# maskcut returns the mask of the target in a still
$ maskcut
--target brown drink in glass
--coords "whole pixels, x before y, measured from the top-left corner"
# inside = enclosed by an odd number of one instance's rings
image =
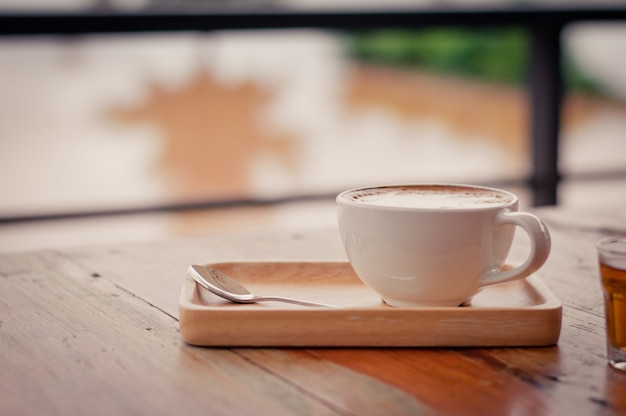
[[[607,347],[608,358],[612,367],[626,372],[626,236],[611,237],[600,240],[597,244],[600,268],[600,273],[604,297],[606,315]]]

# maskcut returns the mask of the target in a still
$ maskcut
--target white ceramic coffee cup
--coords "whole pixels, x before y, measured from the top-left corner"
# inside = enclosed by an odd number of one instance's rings
[[[349,261],[357,274],[366,285],[378,293],[387,304],[400,307],[417,306],[457,306],[467,303],[482,287],[527,277],[543,265],[550,253],[551,241],[547,227],[533,214],[518,211],[518,197],[512,193],[498,189],[467,185],[445,184],[417,184],[385,186],[355,189],[343,192],[336,197],[339,229]],[[512,269],[503,270],[518,225],[529,235],[530,247],[527,261]]]

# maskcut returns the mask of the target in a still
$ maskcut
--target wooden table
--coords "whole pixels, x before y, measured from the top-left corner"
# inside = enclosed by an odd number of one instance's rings
[[[606,362],[604,323],[594,244],[604,234],[626,233],[626,210],[586,215],[552,208],[538,211],[553,233],[553,252],[539,275],[563,303],[563,327],[557,346],[534,348],[401,349],[337,348],[199,348],[182,343],[177,320],[179,292],[189,263],[223,260],[345,260],[336,229],[301,233],[285,232],[229,235],[134,244],[42,251],[0,257],[0,415],[194,414],[345,414],[440,414],[553,415],[622,414],[626,413],[626,374],[611,369]]]

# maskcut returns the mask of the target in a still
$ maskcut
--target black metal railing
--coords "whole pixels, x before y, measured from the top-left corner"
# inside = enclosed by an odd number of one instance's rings
[[[561,33],[571,23],[589,21],[622,21],[626,19],[626,4],[613,4],[603,5],[595,3],[566,5],[559,3],[554,6],[530,3],[504,3],[487,7],[454,6],[449,4],[394,8],[387,5],[380,9],[364,8],[325,9],[315,8],[291,8],[274,2],[258,3],[201,2],[181,1],[171,7],[166,3],[138,11],[122,12],[105,9],[90,9],[71,12],[0,12],[0,36],[45,35],[70,35],[100,33],[125,33],[175,31],[203,31],[251,29],[302,28],[357,30],[398,27],[417,28],[432,26],[491,27],[515,26],[524,28],[528,32],[531,45],[528,87],[531,111],[531,146],[532,168],[530,176],[522,181],[532,189],[533,205],[538,206],[557,204],[558,186],[562,178],[559,169],[559,142],[563,84],[561,65]],[[163,210],[192,208],[200,206],[195,203],[162,206]],[[217,203],[209,202],[202,206],[211,206]]]

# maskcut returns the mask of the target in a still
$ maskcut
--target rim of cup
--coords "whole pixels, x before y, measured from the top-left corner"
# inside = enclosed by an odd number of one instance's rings
[[[596,242],[596,246],[599,251],[603,253],[617,255],[621,255],[626,256],[626,235],[615,235],[611,236],[605,237]]]
[[[374,209],[396,210],[401,211],[435,211],[439,212],[444,211],[483,211],[493,209],[499,209],[512,206],[519,202],[517,195],[506,190],[487,186],[453,183],[406,183],[402,184],[394,184],[359,187],[343,191],[337,195],[336,200],[337,205]],[[459,207],[421,207],[399,206],[382,205],[363,203],[357,201],[348,195],[360,192],[368,192],[393,188],[434,188],[436,187],[459,188],[468,190],[487,191],[504,196],[503,200],[489,205],[485,204],[478,205],[474,207],[469,206]]]

